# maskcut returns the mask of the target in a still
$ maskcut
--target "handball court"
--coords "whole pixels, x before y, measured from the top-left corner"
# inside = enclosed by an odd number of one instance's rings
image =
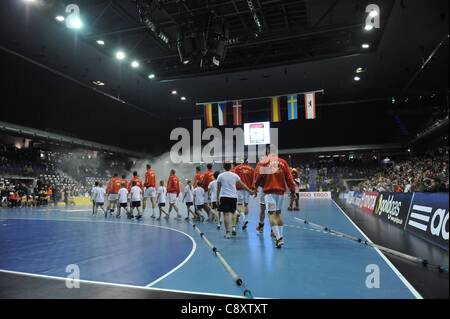
[[[225,298],[229,297],[244,298],[242,287],[237,286],[223,266],[192,225],[184,220],[175,219],[156,221],[148,217],[150,213],[148,207],[143,220],[138,221],[112,217],[104,218],[103,214],[93,217],[91,207],[62,208],[37,208],[7,209],[0,211],[0,297],[5,298]],[[267,219],[263,236],[255,231],[259,208],[258,202],[254,199],[250,203],[250,221],[247,231],[239,230],[235,238],[225,240],[223,230],[218,231],[213,223],[200,223],[198,227],[219,251],[244,282],[254,298],[362,298],[405,299],[422,297],[384,255],[374,248],[333,235],[303,223],[301,219],[327,226],[347,234],[365,238],[362,232],[339,207],[333,200],[301,200],[301,212],[283,211],[285,223],[285,246],[281,249],[276,249],[271,238]],[[80,272],[80,288],[66,289],[67,265],[78,265]],[[367,265],[375,265],[379,268],[380,288],[367,288],[366,280],[370,273],[366,272]],[[186,215],[186,209],[180,204],[182,215]]]

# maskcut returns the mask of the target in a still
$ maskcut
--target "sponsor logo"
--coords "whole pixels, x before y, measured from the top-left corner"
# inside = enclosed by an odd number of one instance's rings
[[[360,206],[364,212],[371,213],[374,211],[378,196],[378,193],[372,192],[365,192],[363,195]]]
[[[299,195],[300,198],[304,198],[321,199],[331,199],[331,192],[300,192]]]
[[[438,208],[433,212],[433,207],[413,204],[409,218],[408,225],[414,228],[424,232],[428,232],[432,235],[443,239],[448,241],[449,237],[448,221],[449,217],[449,213],[446,209]]]
[[[400,216],[400,210],[402,206],[402,202],[400,201],[394,200],[394,196],[389,194],[387,199],[384,199],[382,194],[381,194],[379,199],[378,204],[375,210],[375,214],[379,215],[386,214],[387,219],[393,223],[399,225],[403,225],[403,220]]]

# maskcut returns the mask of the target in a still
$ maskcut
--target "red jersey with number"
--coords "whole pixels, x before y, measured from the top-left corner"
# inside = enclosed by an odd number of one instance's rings
[[[199,184],[199,183],[201,184],[202,179],[203,181],[203,176],[204,174],[200,172],[197,172],[194,177],[193,187],[195,188],[200,185]]]
[[[178,177],[175,175],[170,175],[168,179],[167,186],[167,191],[168,193],[172,193],[179,194],[180,192],[180,183]]]
[[[203,189],[207,192],[209,188],[209,184],[214,180],[214,172],[211,170],[207,170],[203,175],[202,181],[201,185]]]
[[[156,187],[156,176],[153,170],[151,169],[150,169],[146,171],[145,176],[145,182],[144,186],[148,188],[149,187]]]
[[[121,187],[121,179],[118,177],[113,177],[109,182],[107,186],[107,193],[110,194],[117,194]]]
[[[136,181],[136,186],[137,186],[143,190],[143,184],[141,180],[138,176],[133,176],[129,183],[128,188],[129,192],[131,189],[133,180],[134,181]]]
[[[255,187],[262,186],[264,193],[280,194],[279,195],[286,193],[287,186],[292,194],[295,192],[295,185],[293,177],[291,171],[287,162],[283,159],[275,155],[269,155],[258,163],[256,172],[255,173]]]
[[[248,186],[251,190],[253,188],[255,171],[250,165],[244,164],[239,164],[234,168],[233,172],[237,174],[240,178],[242,182]],[[239,190],[244,189],[238,184],[236,185],[237,189]]]

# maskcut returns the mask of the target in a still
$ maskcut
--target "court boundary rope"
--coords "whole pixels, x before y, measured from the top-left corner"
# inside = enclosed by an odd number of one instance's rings
[[[253,299],[254,298],[251,292],[246,285],[242,279],[234,270],[225,259],[216,246],[211,243],[211,242],[196,224],[189,218],[189,222],[198,233],[212,251],[215,256],[217,257],[233,280],[239,287],[243,289],[243,296],[249,299]]]
[[[435,269],[441,272],[448,272],[448,266],[445,266],[431,263],[427,260],[422,258],[403,253],[399,251],[380,245],[374,243],[362,238],[354,236],[335,230],[330,227],[314,223],[299,217],[293,217],[297,220],[300,221],[304,224],[320,229],[323,233],[332,234],[340,238],[348,239],[359,243],[366,246],[379,249],[379,250],[403,259],[420,264],[421,264],[428,269]]]

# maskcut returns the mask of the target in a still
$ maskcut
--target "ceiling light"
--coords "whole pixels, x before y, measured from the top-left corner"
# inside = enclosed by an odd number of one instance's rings
[[[64,16],[60,15],[56,16],[55,19],[59,22],[64,22],[65,18]]]
[[[139,63],[138,61],[132,61],[131,66],[134,68],[138,68],[140,64]]]
[[[369,31],[370,31],[375,27],[371,24],[366,24],[364,28],[364,30]]]
[[[176,95],[177,93],[176,89],[175,91],[174,89],[171,93],[172,95]]]
[[[359,73],[357,74],[365,72],[367,70],[363,67],[359,67],[356,69],[356,73]]]
[[[93,81],[92,83],[98,86],[103,86],[106,84],[102,82],[97,80],[98,81]]]
[[[82,27],[82,23],[80,19],[78,18],[68,18],[67,23],[66,21],[66,26],[71,29],[81,29]]]
[[[105,43],[103,40],[97,40],[96,42],[97,44],[102,46],[106,44]]]
[[[362,48],[365,49],[371,48],[370,47],[370,45],[366,43],[364,43],[363,45],[362,43]]]
[[[124,60],[126,58],[126,54],[122,51],[118,51],[117,53],[116,51],[116,59],[120,60]]]
[[[373,18],[377,16],[378,16],[378,11],[376,10],[372,10],[369,14],[369,16]]]
[[[182,102],[183,101],[186,101],[186,97],[182,96],[184,97],[181,97]]]
[[[154,79],[156,77],[155,74],[151,74],[147,77],[150,79]]]
[[[355,76],[354,79],[354,81],[359,81],[362,79],[358,76]]]

